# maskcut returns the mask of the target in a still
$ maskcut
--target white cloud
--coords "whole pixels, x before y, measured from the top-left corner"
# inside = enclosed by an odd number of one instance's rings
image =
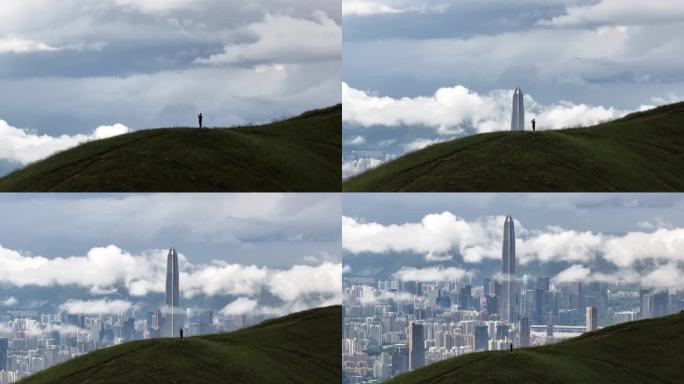
[[[481,95],[462,86],[457,86],[439,89],[431,96],[404,97],[399,99],[386,96],[376,96],[367,92],[355,89],[343,82],[342,93],[344,106],[343,121],[367,127],[378,125],[394,127],[403,126],[423,126],[436,131],[441,135],[460,134],[471,128],[477,133],[506,130],[510,130],[512,90],[497,90]],[[592,106],[562,101],[556,104],[548,105],[539,104],[527,94],[525,102],[528,117],[537,119],[539,129],[555,129],[590,125],[620,117],[629,112],[610,107]]]
[[[609,261],[618,266],[623,267],[631,266],[638,261],[649,259],[663,261],[680,262],[684,262],[684,228],[663,228],[650,232],[630,232],[622,236],[616,236],[608,239],[605,244],[604,253],[604,258]]]
[[[90,289],[92,294],[112,293],[117,287],[123,287],[132,296],[143,296],[153,293],[165,293],[166,250],[155,250],[133,255],[114,246],[91,249],[86,256],[49,259],[41,256],[29,256],[0,246],[0,284],[10,284],[18,287],[33,286],[46,287],[72,285]],[[255,300],[264,292],[281,299],[282,304],[278,307],[258,309],[270,313],[341,303],[341,284],[342,264],[327,261],[315,266],[295,265],[287,269],[280,269],[237,264],[229,264],[222,261],[195,265],[189,263],[183,254],[179,254],[180,290],[186,299],[199,295],[230,295]],[[119,301],[108,302],[104,299],[92,301],[93,313],[105,312],[103,308],[122,308]],[[88,302],[66,302],[63,308],[72,311],[84,311]],[[237,302],[233,308],[245,308],[247,304],[244,300]]]
[[[96,299],[98,300],[68,300],[60,306],[60,309],[69,313],[76,314],[96,315],[97,314],[113,314],[124,313],[135,308],[135,307],[130,301],[123,300]]]
[[[441,268],[443,267],[414,268],[412,267],[405,267],[394,274],[394,278],[404,281],[429,282],[454,282],[465,277],[470,275],[470,273],[462,269],[455,267]]]
[[[225,306],[221,311],[222,314],[227,315],[241,315],[250,313],[255,311],[258,305],[257,301],[245,297],[241,297]]]
[[[442,13],[450,6],[446,4],[431,4],[427,2],[421,2],[417,5],[415,1],[410,2],[404,1],[397,1],[361,0],[342,0],[342,15],[349,15],[365,16],[382,14],[415,13]]]
[[[465,262],[476,263],[486,259],[498,259],[501,254],[502,233],[504,216],[485,217],[470,222],[449,212],[443,212],[438,214],[428,214],[418,223],[391,224],[367,223],[354,218],[344,216],[342,220],[342,245],[346,251],[357,254],[364,253],[410,252],[424,255],[427,261],[437,261],[450,258],[453,251],[458,251]],[[566,262],[575,263],[592,261],[600,257],[620,268],[631,267],[641,261],[672,262],[684,262],[684,228],[663,228],[647,232],[631,232],[620,235],[610,235],[588,231],[581,232],[552,226],[540,230],[528,231],[516,220],[516,253],[519,263],[526,264],[535,261],[546,262]]]
[[[450,140],[451,138],[441,138],[431,139],[423,138],[419,138],[405,145],[405,152],[410,152],[420,150],[428,146]]]
[[[196,7],[204,2],[201,0],[114,0],[114,4],[130,10],[134,10],[147,13],[152,13],[165,12],[175,10]]]
[[[5,299],[0,302],[0,305],[10,307],[16,305],[18,302],[16,298],[14,297],[8,297],[10,298]]]
[[[345,142],[346,145],[361,145],[365,144],[366,141],[364,137],[359,135],[356,136],[346,141]]]
[[[127,127],[119,123],[112,126],[101,126],[97,128],[90,134],[84,134],[53,136],[35,134],[28,130],[12,127],[5,120],[0,120],[0,160],[7,160],[26,164],[43,159],[57,152],[71,148],[88,141],[107,138],[130,132]]]
[[[11,35],[4,38],[0,38],[0,54],[10,53],[21,54],[37,52],[52,52],[61,50],[61,48],[51,46],[45,43],[33,40],[23,38]]]
[[[373,158],[358,158],[360,159],[347,160],[343,161],[342,168],[342,177],[346,179],[376,167],[384,163],[384,161],[379,159]]]
[[[684,3],[678,1],[660,0],[643,1],[637,0],[601,0],[596,3],[587,5],[573,5],[568,7],[565,14],[553,17],[552,19],[539,21],[539,25],[566,26],[573,26],[589,24],[618,24],[641,25],[656,23],[681,22],[684,18]]]
[[[313,19],[299,19],[288,16],[267,14],[262,22],[252,23],[245,27],[246,31],[256,37],[256,41],[252,43],[235,44],[225,45],[224,52],[195,60],[196,64],[222,65],[227,64],[286,64],[309,63],[317,61],[335,61],[341,59],[341,26],[334,20],[320,10],[313,14]]]

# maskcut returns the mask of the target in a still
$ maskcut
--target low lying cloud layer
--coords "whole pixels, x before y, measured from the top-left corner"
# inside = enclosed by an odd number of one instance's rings
[[[10,126],[6,121],[0,119],[0,160],[7,160],[23,164],[26,164],[40,160],[58,152],[74,147],[85,142],[112,137],[130,132],[130,130],[124,125],[119,123],[109,126],[101,126],[97,128],[90,134],[62,135],[58,136],[42,135],[34,133],[28,130]]]
[[[296,265],[288,269],[282,269],[227,263],[219,260],[208,264],[190,264],[183,255],[179,253],[180,289],[183,297],[190,298],[199,295],[214,296],[218,295],[243,297],[225,308],[223,312],[235,314],[252,307],[263,292],[279,299],[283,303],[276,307],[259,308],[263,313],[280,314],[290,310],[300,310],[316,306],[340,303],[342,263],[323,262],[316,266]],[[123,288],[132,297],[142,297],[152,293],[165,293],[165,274],[167,250],[155,250],[135,255],[111,245],[106,247],[93,248],[84,256],[50,259],[40,256],[27,255],[0,246],[0,283],[18,287],[35,286],[43,287],[74,286],[88,288],[93,295],[106,295]],[[105,298],[92,301],[70,301],[63,304],[62,309],[76,313],[109,313],[130,310],[133,304],[118,300],[111,301]]]
[[[401,1],[365,0],[342,0],[342,14],[346,16],[352,15],[357,16],[364,16],[384,14],[417,13],[437,13],[442,12],[448,8],[449,4],[434,4],[424,1]]]
[[[342,91],[344,105],[343,118],[345,122],[366,127],[379,126],[422,126],[434,130],[441,135],[462,134],[471,130],[477,133],[505,130],[510,130],[510,121],[513,90],[497,90],[484,94],[479,94],[461,85],[439,89],[431,96],[405,97],[397,99],[385,96],[377,96],[365,91],[355,89],[343,82]],[[625,116],[628,111],[602,106],[593,106],[562,101],[551,105],[538,104],[531,96],[525,95],[526,120],[536,118],[539,130],[591,125]],[[409,146],[408,150],[416,149],[416,146]]]
[[[528,231],[520,222],[516,221],[516,254],[518,262],[523,265],[533,262],[545,263],[558,262],[572,264],[555,278],[559,281],[588,280],[638,282],[646,286],[684,286],[684,280],[679,279],[684,273],[684,228],[661,228],[651,231],[608,234],[570,230],[552,226],[541,230]],[[454,259],[453,252],[458,252],[465,263],[476,264],[488,259],[500,260],[504,216],[492,216],[468,221],[449,212],[425,215],[421,222],[385,225],[378,223],[367,223],[351,217],[343,217],[343,248],[352,254],[371,253],[406,252],[424,255],[425,261],[432,262]],[[446,276],[451,276],[438,267],[419,270],[401,270],[396,277],[424,280],[441,281]],[[617,271],[608,275],[594,271],[588,266],[600,259],[612,264]],[[456,270],[454,276],[466,271]]]

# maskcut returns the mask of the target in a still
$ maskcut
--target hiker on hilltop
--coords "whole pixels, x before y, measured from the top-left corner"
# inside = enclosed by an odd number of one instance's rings
[[[513,350],[513,343],[510,343],[510,352],[514,351]]]
[[[199,128],[202,128],[203,126],[203,116],[201,112],[198,116],[199,124]]]
[[[183,328],[180,328],[179,331],[180,336],[180,340],[184,339],[183,338]]]
[[[533,118],[531,122],[532,124],[532,128],[533,132],[535,132],[536,124],[536,120]]]

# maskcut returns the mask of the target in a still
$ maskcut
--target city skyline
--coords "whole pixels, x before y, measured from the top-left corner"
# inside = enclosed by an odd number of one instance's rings
[[[495,214],[489,204],[480,204],[480,218],[467,220],[456,215],[454,206],[474,204],[475,196],[448,195],[450,209],[437,213],[425,213],[420,222],[387,220],[382,218],[382,208],[373,202],[381,200],[388,206],[399,203],[389,195],[362,195],[368,207],[374,207],[373,214],[362,216],[356,208],[353,218],[345,214],[343,221],[344,261],[343,383],[379,382],[435,362],[473,352],[553,344],[613,324],[662,316],[684,310],[684,288],[676,262],[684,251],[684,229],[665,224],[666,218],[661,218],[661,227],[642,221],[641,232],[603,234],[590,231],[569,231],[554,225],[555,215],[547,215],[545,229],[526,227],[511,214]],[[657,196],[641,195],[615,199],[598,198],[574,202],[581,204],[591,201],[593,210],[601,211],[601,206],[630,201],[631,207],[649,206],[658,201]],[[618,267],[626,259],[615,259],[611,252],[661,265],[651,270],[612,271],[601,264],[615,263]],[[432,197],[418,194],[395,199],[416,207]],[[628,236],[648,244],[647,252],[628,254],[628,248],[636,245]],[[521,195],[498,194],[494,200],[522,202]],[[559,264],[554,268],[543,269],[544,263]],[[553,210],[548,207],[537,212],[543,214]],[[519,269],[516,256],[522,256]],[[590,262],[586,257],[604,260]]]

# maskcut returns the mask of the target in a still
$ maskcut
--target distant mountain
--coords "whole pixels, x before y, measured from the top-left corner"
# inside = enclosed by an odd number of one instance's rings
[[[297,117],[261,126],[204,129],[190,128],[168,128],[143,130],[107,139],[89,142],[30,165],[0,179],[0,191],[23,192],[208,192],[231,192],[235,191],[254,192],[340,192],[341,185],[341,105],[308,112]]]
[[[630,192],[653,191],[684,191],[684,103],[677,103],[642,112],[632,114],[617,120],[592,127],[532,132],[517,132],[505,131],[475,135],[430,146],[422,150],[411,153],[348,180],[343,185],[343,190],[351,192],[371,191],[439,191],[510,192],[579,191],[583,192],[602,191]]]
[[[684,383],[684,311],[676,315],[621,324],[585,334],[579,337],[548,346],[502,351],[473,353],[432,364],[389,381],[388,384],[477,384],[481,383],[494,384],[526,383],[533,384],[605,384]]]
[[[341,306],[333,306],[306,311],[267,321],[256,326],[230,333],[186,338],[182,341],[168,338],[136,341],[92,352],[38,373],[20,382],[22,384],[57,383],[63,384],[100,383],[264,383],[339,383],[341,379]]]

